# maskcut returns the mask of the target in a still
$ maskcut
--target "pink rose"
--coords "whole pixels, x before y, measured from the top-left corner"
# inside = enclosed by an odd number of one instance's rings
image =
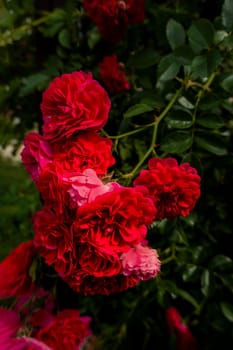
[[[135,275],[141,280],[146,280],[150,278],[154,277],[159,273],[160,269],[160,261],[156,250],[146,246],[139,245],[122,254],[121,258],[122,262],[123,270],[123,274],[127,276],[131,275]]]

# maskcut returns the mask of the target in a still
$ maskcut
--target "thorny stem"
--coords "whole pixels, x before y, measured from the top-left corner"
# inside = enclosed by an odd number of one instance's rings
[[[111,139],[118,139],[126,137],[137,133],[142,131],[151,126],[154,125],[154,121],[153,123],[147,124],[142,127],[136,129],[119,135],[113,135],[115,136],[108,135],[108,134],[103,128],[101,131],[104,135],[105,136]]]
[[[157,136],[158,128],[159,124],[167,114],[173,106],[174,104],[177,100],[181,93],[183,89],[183,85],[175,94],[170,101],[166,107],[161,113],[159,116],[155,117],[155,121],[150,126],[154,126],[153,131],[151,142],[150,146],[147,151],[134,168],[130,173],[123,176],[127,178],[127,182],[130,182],[130,179],[133,178],[140,168],[141,166],[146,160],[153,151],[157,157],[158,157],[155,151]]]
[[[211,84],[216,76],[218,72],[216,71],[214,71],[209,77],[205,84],[203,85],[201,90],[198,92],[197,97],[196,103],[195,106],[195,113],[196,115],[196,111],[201,99],[202,99],[203,96],[206,91],[208,91]]]
[[[201,100],[206,91],[209,91],[209,88],[214,79],[218,73],[217,71],[214,71],[209,77],[205,84],[202,86],[197,95],[196,103],[195,104],[194,111],[192,117],[193,123],[192,134],[192,138],[194,138],[194,126],[195,124],[198,107]]]
[[[164,265],[176,259],[176,255],[175,252],[176,254],[176,249],[175,245],[172,245],[170,249],[171,251],[171,255],[167,258],[162,260],[161,263],[163,265]]]

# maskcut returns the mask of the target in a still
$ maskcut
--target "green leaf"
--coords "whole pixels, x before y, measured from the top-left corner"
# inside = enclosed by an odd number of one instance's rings
[[[201,56],[196,56],[193,60],[191,65],[191,69],[192,79],[202,78],[202,79],[207,77],[208,75],[207,57],[204,55],[199,55]]]
[[[170,19],[167,24],[166,31],[167,38],[170,45],[173,50],[178,47],[185,44],[185,32],[183,26],[178,22],[173,19]]]
[[[197,170],[199,175],[201,176],[203,172],[203,168],[200,157],[198,157],[195,153],[191,152],[186,154],[185,154],[183,158],[182,159],[182,163],[188,162],[189,164]],[[184,219],[186,218],[181,218]]]
[[[96,28],[98,27],[94,27],[89,31],[87,33],[87,40],[89,48],[92,50],[99,41],[100,39],[100,34],[98,29]]]
[[[156,64],[159,60],[159,53],[153,49],[151,48],[146,48],[148,49],[144,49],[137,52],[130,57],[127,63],[128,66],[132,66],[135,68],[140,69],[144,69],[152,66]]]
[[[231,274],[232,275],[227,274],[227,275],[220,274],[219,276],[224,286],[230,290],[231,292],[232,294],[233,292],[233,275]]]
[[[182,45],[184,46],[177,47],[173,52],[176,59],[177,63],[179,63],[182,65],[190,65],[193,59],[195,54],[194,53],[192,49],[187,45]]]
[[[233,305],[228,303],[222,302],[221,301],[220,305],[222,313],[228,321],[233,322]]]
[[[217,45],[221,43],[228,35],[229,34],[225,31],[223,30],[219,30],[215,32],[214,39],[214,44]]]
[[[202,246],[198,246],[194,248],[192,248],[192,252],[193,260],[196,264],[201,265],[202,265],[208,256],[208,252],[206,248],[207,247]]]
[[[37,89],[40,90],[41,90],[46,87],[47,83],[48,83],[49,77],[46,75],[42,73],[36,73],[29,76],[23,80],[23,85],[20,89],[19,94],[20,97],[23,97],[28,95]]]
[[[148,112],[153,111],[154,109],[153,107],[146,104],[140,103],[132,106],[123,114],[124,118],[130,118],[134,116],[135,116]]]
[[[216,128],[220,128],[224,126],[225,125],[223,119],[219,116],[215,114],[203,114],[199,116],[198,115],[197,121],[196,119],[197,124],[206,128],[214,129]]]
[[[202,293],[206,296],[208,296],[215,291],[214,290],[215,285],[214,276],[209,270],[205,269],[202,274],[201,277],[201,289]]]
[[[28,271],[30,278],[31,276],[32,281],[35,282],[36,280],[36,274],[38,262],[39,261],[35,258],[32,263],[29,269],[29,273]]]
[[[187,265],[184,272],[182,273],[182,277],[185,282],[192,281],[196,280],[196,279],[200,274],[200,267],[196,266],[198,265],[191,264],[187,264]]]
[[[189,109],[193,109],[194,107],[194,106],[186,97],[182,96],[178,99],[178,101],[182,107],[183,106],[185,108]]]
[[[173,232],[176,226],[176,220],[172,220],[164,219],[160,221],[159,221],[157,225],[158,225],[159,232],[163,235],[170,234]]]
[[[164,281],[160,281],[160,284],[163,289],[167,291],[171,294],[173,294],[177,296],[179,296],[183,299],[187,301],[191,304],[196,308],[200,307],[198,303],[193,296],[184,290],[178,288],[175,283],[169,280],[162,280]]]
[[[158,68],[158,76],[159,80],[164,81],[168,81],[174,79],[178,73],[180,68],[180,63],[177,62],[175,57],[173,54],[169,54],[171,55],[164,56],[159,63]]]
[[[222,88],[226,91],[230,93],[233,93],[233,74],[230,75],[224,79],[221,83]]]
[[[231,30],[233,26],[233,0],[225,0],[223,5],[222,8],[221,16],[222,18],[222,23],[225,28],[229,30]]]
[[[233,262],[231,258],[227,256],[220,254],[218,255],[216,255],[211,261],[209,266],[211,270],[222,272],[233,268]]]
[[[209,51],[207,55],[207,59],[208,75],[209,75],[213,72],[222,61],[222,57],[218,49],[216,49]]]
[[[199,306],[199,304],[192,295],[187,292],[187,291],[180,289],[177,288],[175,291],[175,294],[179,296],[190,303],[191,304],[197,309]]]
[[[180,217],[181,220],[185,222],[188,226],[193,227],[194,227],[197,222],[197,214],[195,212],[191,212],[190,215],[184,217]],[[182,160],[182,164],[183,162],[184,157]]]
[[[166,117],[166,119],[165,120],[168,126],[168,127],[176,129],[185,129],[191,127],[193,123],[192,116],[191,114],[181,109],[179,111],[178,109],[173,111]]]
[[[222,61],[222,57],[219,51],[217,49],[209,52],[205,55],[196,56],[192,62],[191,66],[192,78],[194,80],[200,77],[202,79],[208,77],[216,68],[221,62]]]
[[[228,154],[227,153],[227,149],[225,143],[221,137],[217,135],[213,134],[212,135],[206,134],[202,136],[196,136],[195,139],[195,143],[201,148],[213,154],[219,155],[219,156]]]
[[[156,93],[152,92],[145,92],[143,95],[142,99],[141,97],[140,103],[145,104],[154,108],[155,109],[160,109],[164,106],[164,102],[162,98]]]
[[[65,27],[59,34],[58,36],[58,40],[61,45],[65,48],[69,49],[71,46],[71,38],[70,33]]]
[[[160,147],[160,149],[164,152],[174,154],[181,153],[186,151],[191,147],[192,143],[192,137],[191,133],[179,131],[175,131],[168,134],[163,138],[163,142]]]
[[[215,31],[213,26],[211,22],[206,19],[200,19],[196,21],[195,21],[190,27],[188,31],[188,36],[189,42],[191,47],[195,53],[200,53],[202,50],[207,49],[212,45],[214,39],[214,35]]]

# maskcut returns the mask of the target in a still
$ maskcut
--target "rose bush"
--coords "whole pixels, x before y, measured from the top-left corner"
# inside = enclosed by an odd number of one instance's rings
[[[159,349],[187,348],[217,350],[227,338],[232,344],[232,276],[231,241],[232,221],[231,208],[232,164],[232,0],[206,1],[94,1],[69,0],[62,6],[58,0],[52,2],[4,1],[0,10],[1,81],[0,85],[1,121],[1,138],[4,147],[12,138],[24,141],[22,161],[33,182],[30,186],[26,176],[11,184],[12,179],[20,175],[20,167],[5,176],[0,199],[4,204],[1,219],[2,257],[10,246],[12,231],[16,237],[12,247],[27,239],[34,243],[36,254],[23,273],[15,261],[27,261],[25,256],[12,259],[15,269],[11,266],[23,294],[28,287],[32,297],[23,295],[16,299],[17,289],[6,271],[7,264],[3,263],[4,279],[0,279],[4,296],[0,301],[0,305],[15,310],[20,316],[20,329],[3,340],[7,347],[20,346],[47,347],[61,345],[60,333],[68,334],[71,341],[67,346],[75,347],[75,337],[68,321],[63,323],[64,329],[59,328],[56,318],[64,310],[81,311],[92,316],[95,338],[94,344],[87,342],[84,346],[96,349]],[[43,288],[55,297],[53,309],[46,308],[47,298],[43,293],[39,299],[36,295],[36,288]],[[44,341],[35,337],[43,327]],[[34,191],[41,197],[41,203],[38,199],[32,199]],[[24,287],[24,272],[29,279]],[[0,170],[6,173],[6,162]],[[45,338],[50,341],[50,346],[44,343]],[[30,228],[32,214],[34,218]]]

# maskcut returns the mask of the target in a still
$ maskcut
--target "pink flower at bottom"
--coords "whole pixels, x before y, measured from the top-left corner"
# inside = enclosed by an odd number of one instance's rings
[[[8,310],[0,307],[0,349],[3,350],[53,350],[44,344],[34,339],[23,336],[22,338],[17,337],[17,334],[22,326],[19,316],[17,312],[13,310]]]
[[[178,310],[174,307],[169,307],[166,311],[166,319],[169,329],[170,333],[174,333],[176,337],[176,349],[179,350],[197,350],[197,342],[190,329],[184,324],[183,324],[181,316]]]
[[[56,315],[52,321],[47,327],[43,327],[37,334],[35,337],[37,339],[48,345],[52,350],[80,350],[82,345],[91,333],[89,326],[91,318],[86,316],[80,316],[79,310],[71,310],[67,309],[62,311]]]

